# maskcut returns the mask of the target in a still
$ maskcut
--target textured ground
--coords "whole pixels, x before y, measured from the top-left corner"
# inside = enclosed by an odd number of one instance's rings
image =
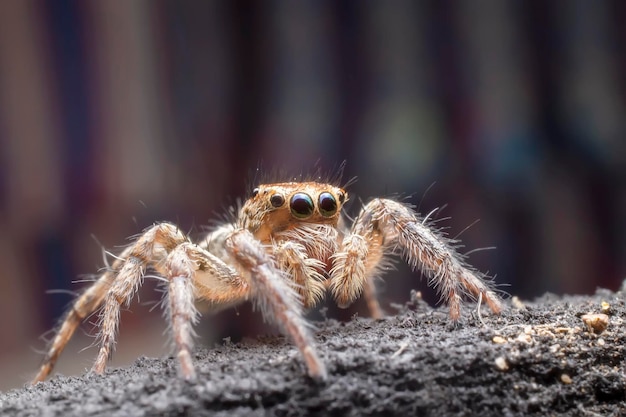
[[[270,337],[238,344],[225,344],[209,349],[199,348],[195,356],[200,378],[195,384],[177,380],[174,359],[141,358],[131,367],[111,370],[104,376],[66,377],[58,376],[38,385],[0,394],[0,414],[20,416],[65,416],[222,415],[232,417],[242,415],[403,415],[470,415],[493,416],[536,415],[611,416],[626,415],[625,294],[600,290],[593,296],[560,298],[548,295],[524,306],[514,302],[499,318],[484,312],[481,318],[467,309],[459,326],[452,326],[444,309],[432,309],[416,296],[394,316],[377,321],[358,319],[348,323],[329,321],[318,325],[317,341],[319,350],[329,369],[329,379],[323,383],[315,383],[306,377],[300,358],[294,348],[282,338]],[[608,329],[599,334],[586,326],[582,319],[583,314],[605,312],[609,319]]]

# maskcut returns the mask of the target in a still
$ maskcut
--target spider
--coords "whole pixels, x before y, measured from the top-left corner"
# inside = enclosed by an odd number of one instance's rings
[[[467,265],[454,248],[455,242],[428,226],[428,216],[422,218],[408,205],[392,199],[376,198],[365,205],[349,228],[341,210],[348,198],[346,191],[334,185],[315,182],[286,182],[258,186],[239,210],[235,222],[220,226],[196,243],[172,223],[158,223],[147,229],[117,257],[110,267],[78,297],[60,325],[33,383],[44,380],[50,373],[57,359],[81,322],[99,309],[99,351],[91,371],[101,375],[114,348],[121,307],[129,305],[142,282],[147,269],[151,268],[167,281],[165,306],[178,359],[180,377],[195,380],[196,374],[192,358],[193,326],[200,318],[194,302],[203,300],[215,307],[230,306],[248,300],[255,301],[265,317],[289,336],[302,355],[309,375],[317,380],[326,378],[326,369],[315,349],[303,311],[317,305],[328,291],[340,307],[346,307],[363,293],[373,317],[380,317],[382,313],[375,294],[374,279],[384,271],[388,255],[402,255],[413,269],[419,267],[449,306],[449,315],[453,321],[459,320],[461,296],[465,294],[485,302],[494,313],[499,313],[504,306],[483,275]]]

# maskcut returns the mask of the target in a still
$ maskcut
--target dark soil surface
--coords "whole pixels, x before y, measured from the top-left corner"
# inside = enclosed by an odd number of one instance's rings
[[[318,415],[342,416],[393,415],[458,415],[503,416],[532,415],[613,416],[626,415],[626,374],[624,321],[626,317],[625,293],[600,290],[593,296],[559,297],[547,295],[531,303],[508,302],[508,310],[498,317],[485,312],[481,318],[466,305],[462,322],[455,326],[449,321],[445,308],[433,309],[414,294],[413,301],[398,309],[397,314],[378,321],[359,318],[345,324],[330,320],[318,324],[317,341],[319,351],[328,366],[329,378],[318,384],[307,377],[299,353],[282,337],[269,337],[237,344],[226,343],[209,349],[198,347],[195,358],[200,378],[194,384],[177,379],[175,360],[171,357],[163,359],[141,358],[128,368],[109,370],[105,376],[55,377],[44,383],[0,394],[0,414],[16,416],[93,416],[272,415],[285,416]],[[582,316],[588,313],[607,313],[609,326],[600,333],[584,324]]]

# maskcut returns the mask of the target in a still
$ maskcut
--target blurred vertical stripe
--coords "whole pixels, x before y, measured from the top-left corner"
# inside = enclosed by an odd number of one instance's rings
[[[4,2],[0,15],[0,114],[3,130],[2,134],[3,168],[6,194],[2,206],[4,215],[0,221],[6,221],[9,229],[26,236],[36,232],[45,224],[56,221],[62,216],[65,209],[63,195],[63,165],[62,132],[59,128],[59,112],[58,98],[50,62],[51,58],[50,44],[39,2],[35,0]]]
[[[90,27],[89,61],[91,78],[89,82],[93,104],[96,165],[101,172],[104,196],[116,196],[116,201],[107,201],[108,204],[119,204],[118,198],[122,201],[128,201],[140,195],[151,200],[167,191],[164,179],[167,175],[177,175],[177,166],[164,164],[163,143],[161,88],[158,54],[153,25],[153,11],[149,6],[149,0],[123,2],[96,1],[84,3],[84,7],[88,8]]]
[[[66,0],[55,2],[40,1],[37,6],[43,16],[42,26],[45,30],[47,55],[46,70],[51,74],[50,81],[54,90],[59,137],[58,149],[62,157],[62,171],[64,188],[60,193],[67,202],[82,201],[81,206],[88,207],[93,205],[96,192],[93,187],[95,173],[93,167],[93,115],[90,91],[88,67],[86,63],[87,53],[86,37],[89,33],[89,22],[85,19],[83,6],[87,3]],[[69,203],[66,208],[66,214],[74,221],[80,219],[85,210],[77,210],[77,205]]]
[[[39,307],[37,293],[42,291],[42,282],[31,278],[38,277],[38,269],[29,249],[41,231],[62,218],[65,209],[63,195],[63,161],[59,135],[57,97],[49,65],[50,54],[47,35],[39,2],[34,0],[3,2],[0,8],[0,120],[1,156],[0,179],[4,182],[0,202],[0,316],[2,320],[1,332],[8,336],[0,338],[0,351],[10,351],[17,348],[24,349],[24,342],[40,328],[37,320],[33,320],[33,310]]]

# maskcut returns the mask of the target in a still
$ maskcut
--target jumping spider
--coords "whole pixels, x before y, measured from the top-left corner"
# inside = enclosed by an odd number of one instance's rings
[[[48,376],[61,352],[81,322],[99,308],[99,352],[91,371],[102,374],[114,346],[121,306],[129,304],[142,282],[147,269],[152,268],[168,282],[165,303],[179,362],[181,377],[195,379],[195,370],[191,359],[193,327],[199,316],[194,301],[203,300],[217,306],[229,306],[248,300],[256,301],[265,317],[278,325],[292,340],[303,356],[309,375],[322,380],[326,375],[325,365],[318,357],[302,310],[315,306],[329,290],[339,307],[346,307],[363,293],[373,316],[382,315],[375,294],[373,279],[382,273],[386,255],[402,255],[411,266],[425,273],[447,303],[452,321],[459,318],[462,293],[484,301],[495,314],[503,309],[500,299],[484,279],[484,275],[465,264],[464,258],[455,251],[450,240],[428,227],[426,218],[420,218],[409,205],[394,200],[377,198],[365,205],[350,228],[340,213],[348,195],[341,187],[315,182],[287,182],[259,186],[239,210],[236,221],[220,227],[195,244],[173,224],[162,223],[151,226],[119,255],[111,266],[76,300],[63,321],[33,382],[42,381]]]

